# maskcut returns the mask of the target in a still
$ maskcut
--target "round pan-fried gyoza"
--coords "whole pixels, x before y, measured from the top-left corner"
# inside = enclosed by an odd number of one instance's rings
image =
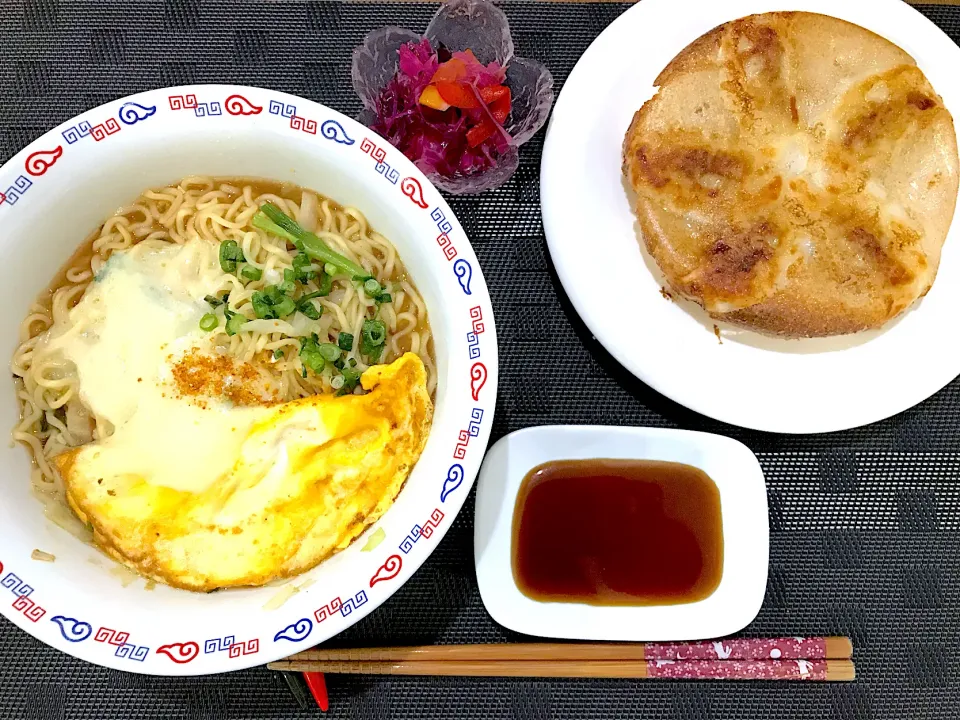
[[[750,16],[719,26],[684,49],[655,80],[660,91],[635,114],[623,144],[623,171],[637,193],[636,210],[645,244],[674,291],[702,305],[711,316],[768,333],[794,337],[838,335],[879,327],[909,307],[932,287],[955,206],[958,187],[957,143],[951,114],[912,58],[896,45],[858,26],[823,15],[789,12]]]

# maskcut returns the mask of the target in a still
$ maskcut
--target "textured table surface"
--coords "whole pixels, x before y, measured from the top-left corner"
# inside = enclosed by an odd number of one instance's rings
[[[623,371],[589,335],[566,300],[548,260],[539,213],[538,178],[542,133],[523,148],[521,168],[505,187],[477,198],[451,201],[476,250],[492,294],[501,347],[501,388],[492,440],[526,426],[550,423],[630,424],[707,430],[737,437],[758,453],[767,477],[771,533],[770,573],[764,607],[745,634],[849,634],[856,643],[859,680],[849,685],[672,684],[659,682],[335,677],[330,680],[331,718],[527,718],[764,719],[937,720],[960,717],[960,567],[960,382],[902,415],[869,427],[828,436],[790,437],[740,430],[696,416],[656,394]],[[217,0],[116,0],[82,3],[65,0],[3,0],[0,12],[0,155],[3,161],[44,131],[90,107],[129,93],[155,87],[198,82],[240,82],[295,93],[353,115],[360,109],[349,85],[349,55],[366,32],[389,23],[422,29],[435,8],[431,5]],[[291,718],[313,716],[316,710],[299,710],[280,676],[261,668],[225,675],[186,679],[144,677],[89,665],[52,650],[0,619],[0,718],[102,719],[111,718]],[[498,627],[483,610],[472,567],[472,499],[425,566],[384,606],[336,640],[343,645],[484,642],[523,639]],[[546,62],[560,85],[595,35],[626,8],[622,5],[506,2],[519,54]],[[935,4],[918,6],[956,40],[960,35],[960,8]]]

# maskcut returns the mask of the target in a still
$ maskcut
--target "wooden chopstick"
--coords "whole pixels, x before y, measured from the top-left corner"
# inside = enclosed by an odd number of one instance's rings
[[[644,660],[640,661],[608,660],[570,661],[531,660],[521,661],[500,659],[479,661],[414,660],[389,662],[363,661],[358,662],[286,660],[267,664],[271,670],[320,672],[344,674],[508,677],[677,679],[682,680],[786,680],[851,681],[855,679],[855,669],[852,660],[844,659],[812,660]]]
[[[267,666],[273,670],[353,674],[541,677],[631,678],[852,681],[855,677],[851,640],[845,637],[793,638],[764,639],[740,638],[688,643],[570,643],[492,644],[307,650]]]
[[[300,709],[305,710],[310,707],[309,703],[307,699],[307,695],[300,683],[299,678],[296,672],[288,671],[283,671],[281,673]]]
[[[342,649],[330,648],[309,649],[288,657],[286,661],[317,662],[502,661],[691,660],[848,659],[852,657],[852,641],[847,637],[823,637],[819,638],[783,638],[763,639],[741,638],[689,643],[533,643],[454,645]]]

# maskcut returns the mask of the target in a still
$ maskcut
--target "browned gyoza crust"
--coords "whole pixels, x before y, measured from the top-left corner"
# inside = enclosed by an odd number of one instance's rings
[[[714,317],[770,333],[799,337],[848,333],[883,325],[927,292],[935,279],[941,248],[953,216],[958,186],[957,144],[951,114],[912,58],[896,45],[854,24],[811,13],[768,13],[726,23],[693,42],[666,67],[655,82],[660,91],[636,113],[624,140],[623,171],[637,193],[636,210],[646,246],[674,290],[700,304]]]

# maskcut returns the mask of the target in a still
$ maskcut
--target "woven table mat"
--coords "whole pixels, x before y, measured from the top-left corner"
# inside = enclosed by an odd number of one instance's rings
[[[745,635],[848,634],[855,642],[859,676],[856,684],[723,684],[601,680],[545,680],[338,676],[330,679],[331,718],[475,719],[626,718],[699,720],[732,719],[941,720],[960,717],[960,683],[956,650],[960,640],[960,381],[908,412],[867,428],[823,436],[779,436],[729,427],[684,410],[632,378],[592,339],[564,295],[548,260],[539,210],[538,171],[542,132],[523,147],[521,168],[505,187],[477,198],[450,199],[475,248],[492,294],[501,348],[501,383],[492,440],[525,426],[554,423],[625,424],[705,430],[737,437],[757,452],[767,477],[771,533],[770,573],[764,607]],[[422,30],[436,5],[410,4],[204,0],[134,1],[5,0],[0,6],[0,149],[3,161],[46,130],[95,105],[140,90],[183,83],[220,82],[251,84],[299,94],[354,116],[360,108],[349,84],[349,54],[367,31],[390,23]],[[318,713],[299,709],[280,676],[263,668],[200,678],[155,678],[105,669],[61,655],[0,618],[0,719],[108,719],[300,718]],[[333,642],[350,645],[493,642],[524,639],[497,626],[484,612],[473,571],[472,498],[426,564],[391,600]],[[507,3],[518,54],[545,62],[561,85],[588,44],[628,6],[603,3]],[[960,8],[938,3],[918,7],[954,38],[960,37]]]

